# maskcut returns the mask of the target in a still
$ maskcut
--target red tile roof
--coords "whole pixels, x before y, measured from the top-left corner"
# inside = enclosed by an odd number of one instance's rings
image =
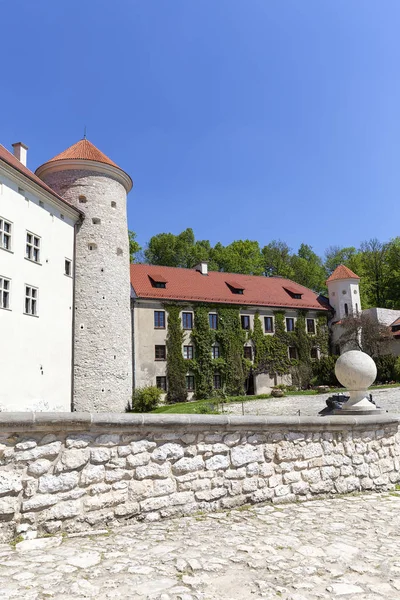
[[[4,162],[13,168],[36,184],[69,207],[74,209],[77,212],[83,214],[80,210],[75,207],[65,200],[60,196],[41,179],[31,171],[24,165],[10,152],[6,148],[0,144],[0,161]]]
[[[339,265],[333,272],[327,280],[327,283],[336,280],[340,280],[352,278],[355,279],[359,279],[361,278],[357,275],[347,267],[344,265]]]
[[[327,299],[308,289],[290,280],[276,277],[263,277],[210,271],[207,275],[203,275],[194,269],[188,269],[158,266],[152,266],[144,264],[132,264],[130,267],[131,283],[137,298],[147,298],[165,300],[173,300],[273,307],[325,310],[330,309]],[[163,276],[167,282],[165,288],[156,288],[151,285],[151,279],[157,276]],[[244,290],[242,294],[234,294],[226,284],[233,281],[238,288]],[[302,295],[301,299],[294,299],[284,289],[288,286]]]
[[[115,163],[96,147],[91,142],[86,139],[82,139],[48,161],[46,162],[52,162],[60,160],[69,159],[87,160],[94,161],[110,165],[120,169],[116,163]]]

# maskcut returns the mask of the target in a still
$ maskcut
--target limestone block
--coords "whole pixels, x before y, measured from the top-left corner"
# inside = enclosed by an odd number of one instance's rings
[[[99,464],[104,463],[110,460],[111,454],[111,453],[110,449],[106,448],[92,448],[90,451],[90,458],[91,462],[95,464]]]
[[[74,470],[78,469],[83,466],[88,462],[90,457],[90,453],[89,449],[69,449],[62,452],[60,460],[56,465],[55,472],[70,470]]]
[[[322,447],[320,443],[317,443],[313,442],[315,443],[310,443],[305,446],[302,450],[303,459],[306,460],[319,457],[323,455],[323,452]]]
[[[181,441],[186,444],[191,444],[195,443],[197,437],[196,434],[185,434],[180,437]]]
[[[271,443],[267,443],[269,444],[265,444],[264,448],[264,452],[265,460],[270,461],[271,461],[274,459],[276,448],[275,444]]]
[[[182,458],[172,465],[172,469],[175,474],[181,474],[189,472],[194,472],[204,468],[204,459],[200,456],[196,456],[192,458],[187,457]]]
[[[323,466],[320,471],[322,479],[323,480],[333,480],[338,478],[340,474],[340,470],[337,468],[333,466]]]
[[[393,469],[393,463],[392,459],[388,458],[384,458],[386,459],[381,460],[379,464],[380,464],[381,471],[382,473],[386,473],[392,471]]]
[[[150,512],[159,510],[159,509],[167,507],[171,505],[171,496],[160,496],[162,497],[150,498],[140,501],[140,507],[142,511],[146,512]]]
[[[184,457],[184,451],[183,447],[178,444],[172,443],[167,443],[160,446],[153,451],[151,455],[152,460],[159,462],[163,462],[167,460],[167,459],[171,459],[175,460]]]
[[[194,493],[191,491],[187,491],[183,492],[179,492],[173,493],[170,497],[171,505],[173,506],[180,505],[184,505],[193,501],[194,501]]]
[[[346,476],[344,477],[350,476],[354,474],[354,470],[353,466],[349,465],[343,465],[340,470],[341,477],[342,476]]]
[[[52,464],[50,460],[44,459],[39,459],[28,465],[27,473],[34,476],[38,477],[42,475],[48,471]]]
[[[79,448],[77,449],[86,448],[93,440],[93,436],[88,434],[81,433],[74,434],[68,435],[65,442],[66,448]]]
[[[230,465],[230,461],[228,456],[224,455],[215,455],[205,461],[206,469],[211,470],[216,470],[214,471],[228,469]]]
[[[144,452],[136,454],[131,454],[127,457],[126,462],[126,463],[130,468],[134,468],[136,467],[145,465],[149,463],[150,459],[150,454],[147,452]]]
[[[295,463],[291,462],[283,462],[279,464],[280,472],[282,472],[283,473],[292,471],[294,468]]]
[[[126,481],[118,481],[112,485],[112,489],[115,490],[123,490],[128,488],[128,482]]]
[[[96,483],[103,482],[105,475],[105,469],[104,465],[95,465],[89,464],[82,470],[81,477],[81,485],[90,485]]]
[[[56,441],[51,443],[36,447],[32,449],[24,451],[18,452],[15,456],[15,461],[33,461],[40,458],[46,458],[53,459],[57,457],[61,449],[62,445],[61,441]]]
[[[131,449],[130,445],[127,445],[123,446],[119,446],[117,452],[118,452],[118,456],[123,457],[125,457],[131,454]]]
[[[290,494],[291,489],[289,485],[279,485],[274,488],[275,495],[279,497],[286,496]]]
[[[130,517],[136,515],[140,513],[140,507],[138,502],[126,502],[124,503],[119,505],[115,507],[114,512],[115,516],[120,517]]]
[[[260,447],[249,445],[251,444],[244,444],[246,445],[236,446],[231,449],[231,462],[235,467],[239,467],[250,463],[257,462],[263,462],[263,456]]]
[[[192,445],[184,448],[184,455],[192,457],[197,455],[197,446],[193,445]]]
[[[381,476],[375,479],[374,480],[374,485],[379,487],[382,486],[387,486],[389,483],[389,478],[388,474],[382,474]]]
[[[291,461],[297,458],[298,454],[297,450],[291,442],[282,441],[277,445],[276,450],[276,456],[278,461]]]
[[[296,443],[300,443],[298,442],[304,441],[305,438],[304,433],[300,432],[289,432],[286,436],[288,440],[288,441]]]
[[[360,477],[368,477],[369,473],[369,465],[362,463],[355,468],[354,472],[355,476]]]
[[[16,499],[6,498],[8,499],[0,499],[0,522],[3,521],[7,521],[11,518],[12,518],[17,508],[17,504]]]
[[[265,434],[259,433],[255,433],[250,435],[247,437],[247,443],[254,444],[262,444],[266,442],[267,438]]]
[[[10,471],[0,471],[0,495],[13,494],[20,492],[22,489],[21,475]]]
[[[15,444],[15,450],[28,450],[36,447],[38,445],[37,444],[36,440],[25,440],[25,441]]]
[[[93,495],[107,492],[107,491],[111,490],[111,485],[103,482],[96,484],[92,485],[89,491],[91,495]]]
[[[35,494],[36,494],[38,487],[38,483],[37,479],[29,477],[30,478],[26,478],[22,481],[24,489],[24,497],[30,498],[31,497]]]
[[[272,476],[274,473],[274,468],[272,463],[263,463],[259,465],[259,475],[260,477],[264,477],[266,478]]]
[[[343,494],[347,492],[347,485],[346,480],[344,477],[340,477],[334,482],[334,486],[336,490],[339,494]]]
[[[258,479],[255,477],[251,478],[248,478],[244,480],[242,485],[242,489],[244,493],[248,493],[254,491],[258,489]]]
[[[80,474],[77,472],[69,472],[67,473],[62,473],[59,475],[44,475],[39,478],[39,492],[44,493],[52,493],[68,491],[74,488],[78,485]]]
[[[107,493],[85,498],[84,503],[85,510],[90,511],[103,509],[111,507],[126,501],[127,495],[126,489],[119,491],[112,491]]]
[[[231,447],[239,443],[241,439],[241,435],[239,433],[235,432],[236,433],[230,433],[224,436],[223,441],[226,446]]]
[[[153,485],[154,485],[152,480],[147,480],[141,481],[133,480],[129,482],[128,495],[128,499],[132,501],[137,501],[142,499],[147,498],[153,494]]]
[[[327,493],[331,492],[334,486],[334,484],[331,480],[327,479],[310,485],[310,489],[311,493],[318,494],[323,493]]]
[[[195,492],[195,496],[197,500],[202,501],[212,501],[220,498],[227,495],[227,491],[226,488],[215,488],[211,490],[204,490]]]
[[[171,494],[176,491],[177,484],[174,479],[160,479],[158,480],[154,480],[153,487],[153,492],[152,492],[154,496],[159,496]],[[190,486],[190,483],[186,484]],[[191,489],[190,487],[186,489]]]
[[[373,480],[367,477],[364,477],[360,479],[360,484],[362,489],[368,490],[373,488]]]
[[[230,469],[225,472],[224,475],[226,479],[244,479],[246,476],[246,468],[244,467],[242,468],[234,469]],[[262,469],[264,465],[261,465]]]
[[[290,484],[301,481],[301,473],[298,471],[289,471],[291,472],[284,473],[283,476],[283,480],[284,484]]]
[[[316,483],[321,480],[320,470],[317,468],[312,468],[314,469],[306,470],[302,471],[302,476],[303,480],[309,483]]]
[[[156,443],[148,440],[139,440],[141,441],[132,442],[130,445],[132,454],[137,454],[146,451],[150,451],[154,449],[157,445]]]
[[[360,483],[358,478],[354,476],[351,476],[346,478],[346,480],[347,492],[351,492],[355,491],[360,490]]]
[[[151,463],[150,464],[138,467],[137,466],[136,473],[136,478],[140,480],[141,479],[161,479],[168,478],[171,473],[171,468],[169,464],[162,464],[162,465]],[[180,459],[183,460],[193,460],[191,459]]]
[[[55,504],[58,502],[57,496],[49,494],[39,494],[28,500],[22,502],[22,511],[25,512],[46,508]]]
[[[234,480],[230,482],[230,486],[229,491],[231,495],[241,495],[243,490],[243,486],[242,481],[238,480]]]
[[[109,447],[116,446],[121,443],[120,442],[121,440],[120,435],[116,434],[102,434],[95,439],[95,444],[99,446],[104,446]]]
[[[373,479],[375,479],[380,476],[381,473],[379,465],[375,464],[371,465],[370,464],[369,472],[369,476]]]
[[[205,442],[210,443],[215,443],[222,442],[223,438],[223,435],[218,433],[208,433],[210,434],[205,434],[204,439]]]
[[[112,483],[125,479],[130,479],[132,474],[128,471],[120,469],[115,469],[113,470],[106,470],[105,475],[105,482],[108,483]]]
[[[276,486],[281,485],[283,481],[282,476],[283,475],[278,474],[269,478],[268,483],[269,487],[271,488],[275,488]]]
[[[251,477],[259,474],[260,468],[261,465],[257,464],[259,463],[249,463],[251,464],[247,465],[246,471],[246,475],[249,477]]]
[[[257,503],[260,502],[264,502],[272,499],[274,495],[274,489],[265,487],[266,488],[258,489],[258,490],[251,494],[250,498],[251,502]],[[243,500],[241,503],[244,504]]]
[[[368,452],[364,455],[364,458],[365,462],[369,464],[372,463],[377,462],[379,459],[378,454],[374,451],[373,450]]]
[[[310,486],[307,482],[303,481],[299,481],[292,484],[292,492],[297,495],[305,495],[309,492],[310,488]]]

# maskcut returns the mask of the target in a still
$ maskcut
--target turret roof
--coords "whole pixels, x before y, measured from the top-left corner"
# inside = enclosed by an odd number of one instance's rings
[[[109,158],[88,140],[84,138],[57,155],[48,161],[46,162],[51,162],[68,159],[89,160],[107,164],[119,168],[118,165]]]
[[[357,275],[347,267],[344,265],[339,265],[333,272],[328,279],[326,283],[328,283],[335,280],[354,279],[359,279],[361,278]]]

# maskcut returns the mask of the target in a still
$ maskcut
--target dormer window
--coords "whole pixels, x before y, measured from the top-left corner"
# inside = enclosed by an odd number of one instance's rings
[[[293,287],[286,286],[284,289],[293,299],[302,299],[303,292]]]
[[[153,275],[149,275],[149,277],[152,287],[157,288],[166,288],[166,286],[167,280],[163,277],[161,275],[155,274]]]
[[[243,295],[244,291],[244,289],[242,285],[236,282],[232,281],[226,281],[226,284],[230,290],[233,294],[239,294]]]

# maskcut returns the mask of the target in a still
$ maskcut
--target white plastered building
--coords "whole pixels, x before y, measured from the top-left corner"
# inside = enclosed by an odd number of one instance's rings
[[[74,250],[75,228],[81,217],[81,212],[64,200],[26,167],[27,148],[23,143],[14,144],[14,155],[0,145],[0,328],[1,332],[0,359],[1,378],[0,393],[0,411],[71,411],[73,344],[72,330],[74,293]]]

